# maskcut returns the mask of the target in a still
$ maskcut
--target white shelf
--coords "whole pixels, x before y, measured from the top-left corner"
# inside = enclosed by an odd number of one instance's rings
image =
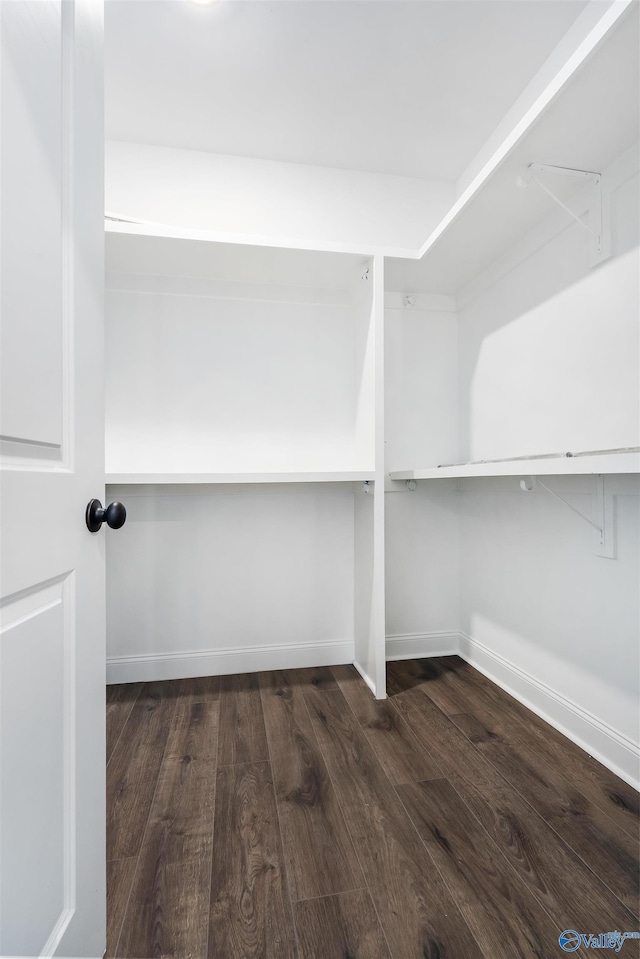
[[[361,482],[374,480],[374,471],[333,471],[331,472],[272,472],[260,473],[254,472],[232,473],[107,473],[105,477],[106,484],[115,485],[132,485],[231,484],[309,483]]]
[[[554,457],[499,461],[490,463],[472,463],[430,468],[389,471],[389,477],[393,480],[439,479],[469,477],[515,476],[532,475],[566,475],[640,473],[640,452],[628,452]]]

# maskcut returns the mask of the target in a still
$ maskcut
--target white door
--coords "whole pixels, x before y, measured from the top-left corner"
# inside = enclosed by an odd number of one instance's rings
[[[104,553],[106,528],[93,535],[85,528],[86,502],[104,494],[102,379],[103,193],[102,8],[92,0],[0,0],[1,62],[1,311],[0,422],[2,506],[0,683],[0,955],[102,957],[105,948],[104,735],[105,649]]]

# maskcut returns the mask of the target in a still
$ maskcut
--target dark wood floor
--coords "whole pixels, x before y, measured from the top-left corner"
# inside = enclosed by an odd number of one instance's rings
[[[557,937],[567,928],[586,933],[638,931],[638,794],[457,657],[388,664],[389,700],[377,703],[352,666],[108,687],[107,701],[108,778],[108,957],[191,957],[195,959],[519,959],[563,956]],[[639,956],[640,941],[627,940],[619,954],[627,959]]]

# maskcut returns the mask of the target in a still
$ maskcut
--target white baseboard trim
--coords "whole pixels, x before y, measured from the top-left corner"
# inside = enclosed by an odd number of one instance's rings
[[[507,660],[464,632],[450,631],[388,635],[386,641],[386,659],[391,660],[458,655],[496,684],[636,789],[640,788],[640,749],[636,743],[564,695]],[[355,653],[353,640],[339,640],[322,643],[288,644],[112,657],[107,660],[107,684],[124,683],[259,671],[353,663],[374,692],[374,684],[354,659]]]
[[[185,651],[160,654],[144,654],[107,658],[107,684],[188,678],[212,675],[221,675],[288,668],[298,668],[352,663],[354,658],[354,643],[351,639],[319,643],[308,643]]]
[[[589,711],[580,706],[559,692],[507,660],[467,634],[459,633],[459,656],[512,696],[625,781],[636,789],[640,789],[640,749],[638,745]]]
[[[376,688],[375,684],[373,680],[361,665],[359,662],[354,659],[353,664],[356,669],[375,697],[376,695]]]
[[[460,634],[456,631],[435,631],[426,633],[411,633],[387,635],[386,640],[386,660],[390,661],[458,654],[460,643]]]

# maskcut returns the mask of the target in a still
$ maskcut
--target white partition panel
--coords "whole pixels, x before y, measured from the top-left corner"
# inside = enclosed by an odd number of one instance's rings
[[[384,262],[382,257],[375,257],[370,272],[371,293],[360,300],[360,308],[368,319],[366,337],[367,346],[365,371],[362,377],[363,388],[359,413],[361,420],[368,420],[372,425],[375,462],[375,481],[355,499],[355,655],[354,663],[378,699],[386,697],[385,652],[384,528]]]

